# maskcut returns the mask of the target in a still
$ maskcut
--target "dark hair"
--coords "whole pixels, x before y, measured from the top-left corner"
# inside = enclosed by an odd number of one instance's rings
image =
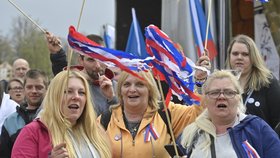
[[[104,46],[104,41],[102,37],[98,35],[94,34],[90,34],[90,35],[85,36],[92,41],[100,45]],[[81,55],[79,56],[83,59],[84,59],[84,55],[79,54]]]
[[[48,77],[45,72],[38,69],[31,69],[28,71],[27,72],[24,79],[24,85],[25,87],[27,78],[36,79],[40,78],[40,76],[43,80],[43,82],[46,88],[48,87],[49,82]]]
[[[96,42],[97,44],[104,45],[104,41],[102,37],[98,35],[92,34],[85,36],[92,41]]]

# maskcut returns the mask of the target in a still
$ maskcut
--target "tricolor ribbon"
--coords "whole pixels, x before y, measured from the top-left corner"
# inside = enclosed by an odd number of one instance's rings
[[[251,146],[247,140],[243,142],[242,145],[244,149],[245,150],[248,157],[249,158],[260,158],[260,157],[255,149]]]
[[[270,1],[268,0],[255,0],[261,2],[262,3],[268,3]],[[245,0],[248,1],[253,2],[254,0]]]
[[[152,124],[153,123],[151,123],[147,125],[146,128],[144,136],[144,142],[149,142],[151,139],[152,136],[154,140],[157,140],[159,137],[159,135],[156,130]]]

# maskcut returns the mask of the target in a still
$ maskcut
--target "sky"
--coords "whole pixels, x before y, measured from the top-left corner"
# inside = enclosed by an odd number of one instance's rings
[[[66,38],[68,34],[68,29],[70,25],[77,26],[83,2],[83,0],[10,0],[19,6],[24,12],[39,24],[42,28],[46,29],[51,32],[60,37]],[[101,35],[103,25],[107,24],[115,26],[115,0],[85,0],[85,4],[83,10],[79,31],[80,32],[86,35],[89,34],[97,34]],[[19,16],[25,17],[22,13],[15,8],[8,0],[0,0],[0,18],[1,22],[0,27],[0,34],[8,37],[12,29],[13,19]]]

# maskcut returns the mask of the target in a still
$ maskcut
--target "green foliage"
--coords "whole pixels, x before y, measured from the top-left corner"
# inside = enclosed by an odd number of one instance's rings
[[[44,33],[34,26],[31,22],[26,19],[22,17],[19,17],[14,20],[13,29],[12,41],[16,54],[16,56],[14,56],[14,59],[19,58],[23,58],[27,60],[30,64],[31,69],[32,68],[36,68],[40,69],[44,71],[48,74],[50,75],[52,74],[51,69],[51,63],[49,57],[49,53]]]
[[[15,57],[15,52],[13,50],[11,43],[8,38],[3,36],[4,35],[0,35],[0,63],[4,63],[2,62],[7,61],[10,63],[12,62],[14,55]]]

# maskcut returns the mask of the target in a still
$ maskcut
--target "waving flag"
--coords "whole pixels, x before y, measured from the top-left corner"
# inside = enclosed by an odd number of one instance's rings
[[[192,24],[194,33],[195,43],[196,43],[198,56],[200,57],[204,51],[204,45],[207,39],[207,49],[209,52],[209,58],[212,60],[217,54],[216,46],[215,46],[211,33],[210,28],[208,32],[208,36],[206,39],[206,33],[207,23],[205,15],[203,9],[199,0],[190,0],[190,8],[192,20]]]
[[[269,2],[269,0],[260,0],[260,2],[265,3]]]
[[[144,58],[148,56],[146,50],[145,42],[143,36],[140,26],[136,17],[135,9],[133,7],[132,10],[132,17],[133,19],[130,28],[129,36],[128,39],[125,52],[128,52],[133,54],[142,58]]]
[[[255,1],[260,1],[262,3],[266,3],[270,1],[268,0],[257,0]],[[248,1],[253,2],[255,0],[245,0]]]
[[[115,47],[115,28],[113,26],[109,25],[104,25],[103,27],[104,35],[103,33],[104,37],[103,37],[105,44],[106,48],[114,49]]]
[[[89,56],[95,59],[97,59],[108,65],[112,65],[116,66],[125,71],[133,75],[142,79],[144,79],[137,74],[133,71],[140,70],[146,70],[150,67],[144,62],[147,62],[153,58],[140,59],[133,55],[128,53],[103,47],[92,41],[81,34],[77,32],[73,26],[70,26],[69,31],[68,38],[68,42],[71,47],[81,53],[81,54]]]
[[[155,58],[151,63],[153,67],[153,71],[155,75],[160,77],[160,79],[166,81],[170,88],[187,103],[191,105],[199,102],[200,98],[193,93],[194,83],[191,76],[193,75],[193,68],[196,65],[192,61],[184,56],[183,53],[178,50],[168,36],[157,27],[153,25],[149,25],[145,31],[147,51],[150,56],[154,56]]]

